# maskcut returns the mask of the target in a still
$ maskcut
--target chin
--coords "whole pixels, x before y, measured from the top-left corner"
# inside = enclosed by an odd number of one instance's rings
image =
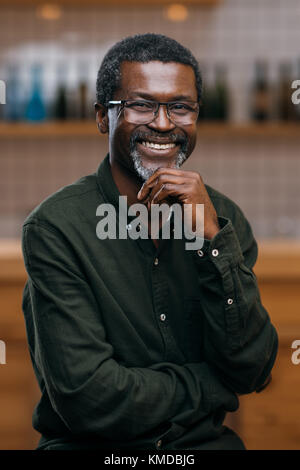
[[[186,152],[180,151],[176,156],[171,162],[165,161],[161,161],[161,164],[153,164],[149,163],[149,167],[144,165],[142,157],[136,149],[131,152],[131,156],[134,166],[134,168],[139,177],[140,177],[145,181],[154,174],[157,169],[165,167],[166,168],[180,168],[184,162],[187,158]]]

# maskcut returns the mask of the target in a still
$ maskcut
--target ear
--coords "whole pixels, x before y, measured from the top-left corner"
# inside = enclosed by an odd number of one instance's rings
[[[99,103],[95,102],[96,119],[97,125],[100,132],[104,134],[108,133],[109,129],[108,112],[107,108],[103,105]]]

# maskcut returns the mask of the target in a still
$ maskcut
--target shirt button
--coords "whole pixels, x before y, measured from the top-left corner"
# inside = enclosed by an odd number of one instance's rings
[[[233,299],[229,298],[228,300],[227,298],[227,304],[230,305],[233,303]]]
[[[216,249],[212,250],[212,255],[215,257],[217,257],[219,253],[220,252]]]
[[[159,262],[158,258],[155,258],[154,262],[155,263],[153,264],[157,266]]]
[[[203,251],[199,249],[198,251],[197,249],[197,253],[199,257],[203,257],[204,255]]]
[[[161,448],[162,442],[162,440],[158,440],[156,444],[157,449],[158,448]]]
[[[165,314],[161,314],[160,317],[160,319],[163,323],[166,319],[166,315]]]

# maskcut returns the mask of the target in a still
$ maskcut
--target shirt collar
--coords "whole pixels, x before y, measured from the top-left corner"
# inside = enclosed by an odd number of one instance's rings
[[[97,183],[100,191],[106,203],[112,204],[115,208],[117,214],[119,211],[119,197],[121,195],[112,175],[109,157],[108,153],[99,166],[96,173],[97,179]],[[134,216],[127,215],[128,221],[132,220],[137,216],[133,215]],[[171,219],[171,227],[173,223],[173,210],[170,215]],[[129,207],[127,203],[127,214]]]
[[[106,202],[114,205],[117,211],[119,207],[119,196],[121,195],[115,182],[112,175],[110,163],[109,158],[109,154],[107,154],[103,161],[100,164],[96,173],[97,179],[97,183],[100,191],[105,201]]]

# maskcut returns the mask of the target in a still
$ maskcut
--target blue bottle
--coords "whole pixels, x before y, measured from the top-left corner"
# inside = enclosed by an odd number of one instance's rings
[[[30,99],[27,106],[25,114],[25,118],[29,121],[36,122],[43,121],[46,116],[46,111],[42,91],[42,69],[40,65],[34,65],[32,68],[32,90]]]
[[[6,103],[3,107],[3,116],[5,120],[10,121],[17,121],[21,119],[23,112],[22,105],[20,97],[20,91],[19,68],[16,64],[8,64],[6,71]]]

